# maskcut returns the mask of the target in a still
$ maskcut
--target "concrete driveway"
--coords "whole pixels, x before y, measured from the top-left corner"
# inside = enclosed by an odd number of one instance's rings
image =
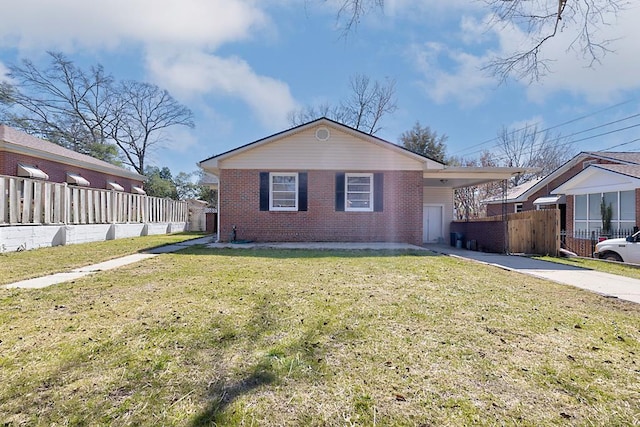
[[[427,245],[426,247],[434,252],[464,258],[533,276],[592,291],[608,297],[614,297],[640,304],[640,280],[596,271],[563,264],[555,263],[522,256],[485,253],[467,250],[441,245]]]

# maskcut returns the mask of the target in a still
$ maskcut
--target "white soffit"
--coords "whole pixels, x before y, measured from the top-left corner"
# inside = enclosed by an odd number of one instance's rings
[[[18,170],[17,172],[18,176],[23,177],[34,178],[39,179],[48,180],[49,178],[48,174],[47,174],[38,168],[34,166],[30,166],[26,165],[18,164]]]
[[[609,170],[594,166],[590,166],[552,191],[551,194],[557,194],[576,195],[602,192],[625,191],[633,190],[640,187],[640,179]]]
[[[81,176],[82,175],[71,173],[67,173],[67,183],[74,184],[80,186],[89,186],[90,182]]]
[[[107,184],[107,189],[118,191],[124,191],[124,187],[123,187],[117,183],[112,181],[108,181]]]

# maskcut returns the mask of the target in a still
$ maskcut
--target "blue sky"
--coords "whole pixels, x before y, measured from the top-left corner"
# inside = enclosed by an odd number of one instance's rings
[[[489,11],[479,2],[459,0],[386,0],[385,11],[368,14],[357,29],[344,38],[336,24],[336,0],[185,0],[178,2],[151,0],[113,0],[109,1],[59,0],[55,2],[0,0],[3,22],[0,28],[0,79],[4,78],[7,65],[25,58],[46,65],[48,50],[61,51],[79,65],[101,64],[117,78],[152,82],[168,90],[195,113],[196,129],[173,129],[166,144],[152,152],[147,164],[169,167],[173,173],[195,171],[197,161],[289,128],[287,115],[293,108],[326,102],[336,104],[349,94],[349,78],[359,72],[375,80],[395,79],[398,111],[384,118],[378,137],[394,142],[417,121],[448,137],[447,154],[475,158],[482,149],[495,150],[495,137],[502,127],[517,129],[534,122],[541,129],[554,127],[551,132],[574,136],[576,150],[601,150],[640,151],[640,141],[628,143],[640,137],[640,118],[631,116],[640,112],[640,28],[640,6],[632,5],[599,29],[606,38],[613,39],[612,52],[592,68],[577,54],[566,49],[574,36],[569,27],[547,45],[544,56],[553,59],[553,72],[537,83],[509,81],[502,84],[479,69],[492,54],[509,50],[522,37],[517,28],[487,28],[483,23]]]

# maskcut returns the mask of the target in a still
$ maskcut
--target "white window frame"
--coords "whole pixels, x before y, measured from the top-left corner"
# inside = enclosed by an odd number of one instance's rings
[[[374,173],[345,173],[345,211],[358,212],[374,212]],[[369,207],[365,208],[355,207],[349,207],[349,194],[367,194],[364,192],[355,192],[353,191],[349,192],[349,178],[354,177],[369,177]]]
[[[269,175],[269,211],[298,211],[299,203],[299,178],[298,173],[288,172],[270,172]],[[295,185],[295,206],[290,207],[288,206],[274,206],[274,178],[277,177],[295,177],[294,187]]]
[[[626,193],[633,194],[633,191],[612,191],[612,192],[580,194],[574,195],[574,210],[573,226],[574,232],[591,232],[593,231],[600,232],[602,227],[601,213],[597,212],[593,218],[590,212],[591,199],[600,203],[605,194],[615,194],[615,202],[616,206],[612,206],[614,211],[614,216],[611,223],[613,231],[631,229],[630,225],[636,223],[635,212],[632,218],[621,218],[622,197],[621,193]],[[578,196],[585,197],[586,203],[586,211],[583,218],[578,219],[578,212],[576,200]],[[577,224],[584,224],[587,228],[581,227],[578,229]]]
[[[515,203],[514,206],[514,213],[518,213],[523,212],[524,208],[523,203]]]

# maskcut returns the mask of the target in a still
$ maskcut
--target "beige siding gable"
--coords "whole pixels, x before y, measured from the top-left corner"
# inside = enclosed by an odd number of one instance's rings
[[[347,170],[351,171],[364,170],[423,170],[424,163],[410,154],[397,151],[383,143],[379,143],[360,138],[338,129],[320,124],[297,133],[252,148],[220,161],[219,168],[224,169],[272,169],[285,170],[289,169],[320,170]],[[316,131],[319,127],[329,129],[330,136],[325,142],[316,138]]]

